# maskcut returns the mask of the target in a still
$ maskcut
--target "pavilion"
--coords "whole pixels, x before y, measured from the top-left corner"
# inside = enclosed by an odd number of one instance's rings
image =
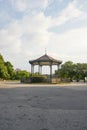
[[[42,74],[42,66],[49,66],[50,68],[50,80],[52,77],[52,67],[53,65],[57,65],[57,69],[59,69],[59,67],[62,62],[63,61],[57,60],[49,56],[45,53],[46,54],[34,60],[30,60],[29,62],[31,65],[31,74],[34,74],[34,66],[37,65],[38,65],[38,73]]]

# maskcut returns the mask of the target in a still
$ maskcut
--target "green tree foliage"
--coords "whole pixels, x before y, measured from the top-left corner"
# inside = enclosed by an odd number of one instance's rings
[[[66,78],[70,79],[71,82],[73,79],[74,79],[78,81],[82,79],[85,81],[85,77],[87,77],[87,64],[85,64],[81,63],[83,64],[79,63],[75,64],[71,61],[67,61],[69,62],[65,62],[61,67],[62,68],[57,71],[55,71],[55,75],[57,75],[61,78],[63,78],[68,79]]]
[[[4,64],[4,60],[2,55],[0,53],[0,65]]]
[[[61,69],[58,69],[60,70],[55,72],[56,76],[58,74],[59,77],[64,78],[70,78],[71,82],[72,80],[72,78],[74,73],[73,69],[74,65],[73,62],[69,61],[67,62],[61,66]]]
[[[83,79],[85,82],[85,77],[87,77],[87,64],[82,63],[84,64],[78,63],[74,65],[74,71],[75,75],[72,77],[75,79],[78,81],[78,80]]]
[[[3,79],[9,79],[10,78],[10,74],[9,76],[6,66],[0,66],[0,78]]]
[[[0,79],[9,79],[10,75],[8,74],[7,67],[5,65],[4,60],[2,55],[0,53]]]
[[[0,53],[0,79],[12,79],[10,80],[14,79],[15,81],[15,79],[20,80],[21,78],[25,78],[29,77],[30,73],[25,70],[18,70],[14,71],[13,64],[12,66],[11,62],[7,61],[8,62],[5,62],[3,57]]]
[[[23,78],[26,78],[30,76],[30,73],[25,70],[17,70],[15,73],[15,79],[19,80]]]
[[[5,65],[7,69],[9,76],[10,79],[13,79],[15,72],[14,74],[14,69],[12,64],[8,61],[4,63],[6,64]]]

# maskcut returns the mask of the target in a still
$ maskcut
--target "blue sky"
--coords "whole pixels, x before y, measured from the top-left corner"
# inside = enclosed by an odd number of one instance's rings
[[[6,61],[9,60],[13,64],[15,69],[18,68],[25,70],[26,69],[30,71],[30,66],[28,62],[29,60],[34,59],[39,57],[45,53],[45,48],[47,48],[47,52],[48,54],[56,59],[62,60],[63,62],[71,60],[71,61],[76,62],[87,63],[87,0],[0,0],[0,52],[4,57]]]

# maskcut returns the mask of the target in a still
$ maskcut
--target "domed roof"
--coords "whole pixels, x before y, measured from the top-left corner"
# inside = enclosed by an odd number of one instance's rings
[[[35,60],[32,60],[28,62],[31,64],[36,65],[40,64],[38,65],[51,65],[49,64],[53,65],[57,65],[62,63],[62,61],[58,60],[55,59],[51,57],[46,54],[40,57]]]

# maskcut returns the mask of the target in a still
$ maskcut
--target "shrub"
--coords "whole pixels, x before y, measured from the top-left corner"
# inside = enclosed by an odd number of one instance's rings
[[[31,76],[30,80],[31,78],[31,83],[38,83],[45,82],[46,81],[46,77],[45,76],[41,76],[40,75],[36,76]]]

